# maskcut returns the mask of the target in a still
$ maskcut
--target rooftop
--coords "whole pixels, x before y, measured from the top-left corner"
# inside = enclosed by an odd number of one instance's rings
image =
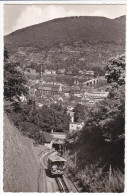
[[[60,87],[60,85],[53,84],[49,84],[45,83],[41,85],[39,85],[38,89],[50,90],[55,91],[59,91]]]
[[[49,156],[49,158],[47,158],[54,162],[57,161],[62,161],[66,162],[67,161],[63,158],[59,156],[57,156],[51,155],[53,156]]]
[[[53,140],[53,136],[49,133],[47,132],[43,132],[44,138],[45,138],[45,142],[51,142]]]

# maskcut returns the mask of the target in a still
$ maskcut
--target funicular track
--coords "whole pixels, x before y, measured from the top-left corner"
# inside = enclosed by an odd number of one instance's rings
[[[54,177],[55,182],[56,180],[57,190],[60,192],[66,192],[64,193],[69,192],[78,192],[78,191],[75,186],[72,180],[70,180],[66,174],[66,176],[62,175],[58,176],[59,175],[55,176]],[[43,158],[42,156],[42,162],[41,162],[42,164],[45,168],[46,170],[48,167],[48,157],[54,153],[55,155],[56,151],[51,151],[48,149],[44,151],[39,154],[38,156],[41,157],[42,154]]]
[[[66,181],[66,178],[62,175],[63,176],[58,176],[54,177],[55,180],[57,184],[58,188],[59,191],[62,192],[70,192],[71,191],[69,186],[68,185]],[[48,157],[57,151],[51,151],[50,153],[48,149],[44,154],[43,152],[44,155],[43,160],[43,164],[47,169],[48,167]]]
[[[67,184],[65,180],[64,176],[59,176],[55,178],[56,181],[60,192],[70,192],[70,188]]]

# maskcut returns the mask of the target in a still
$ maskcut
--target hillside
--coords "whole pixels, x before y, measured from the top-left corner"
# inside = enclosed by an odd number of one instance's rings
[[[4,191],[7,192],[37,192],[38,190],[38,186],[39,166],[39,162],[33,150],[33,147],[32,140],[28,138],[23,137],[20,133],[9,120],[7,116],[5,114],[4,119],[4,173]]]
[[[125,17],[121,17],[115,20],[109,19],[102,17],[69,17],[67,18],[55,19],[47,22],[35,25],[15,31],[9,35],[5,36],[5,43],[7,43],[15,47],[30,46],[42,48],[49,47],[53,47],[59,44],[59,43],[70,44],[76,41],[95,42],[109,42],[107,43],[113,42],[117,44],[124,44],[125,40]]]
[[[120,17],[115,19],[110,19],[102,17],[89,17],[83,16],[81,17],[71,17],[55,19],[50,21],[35,25],[22,29],[16,31],[6,36],[5,37],[5,45],[9,50],[12,61],[16,61],[20,62],[22,67],[25,68],[32,65],[34,69],[36,67],[37,71],[40,72],[40,66],[42,66],[51,69],[51,68],[56,70],[59,68],[74,68],[74,67],[82,69],[84,68],[88,69],[92,69],[96,67],[105,67],[106,62],[110,57],[118,55],[120,53],[124,53],[125,49],[125,16]]]

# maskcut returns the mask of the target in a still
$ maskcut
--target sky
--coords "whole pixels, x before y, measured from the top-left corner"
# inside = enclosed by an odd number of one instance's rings
[[[92,5],[84,4],[80,5],[58,4],[31,4],[32,5],[26,4],[5,4],[4,7],[4,35],[6,35],[18,29],[19,29],[36,24],[51,20],[55,18],[59,18],[73,16],[102,16],[113,19],[115,18],[126,14],[126,5],[115,4],[99,5]]]

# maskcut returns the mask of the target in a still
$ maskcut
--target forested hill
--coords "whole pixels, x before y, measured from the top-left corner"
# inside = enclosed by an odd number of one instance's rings
[[[56,19],[43,23],[35,25],[22,29],[16,31],[6,36],[5,37],[5,46],[8,50],[10,55],[9,59],[13,62],[20,62],[21,69],[25,70],[28,68],[36,69],[37,72],[40,72],[42,67],[44,71],[45,68],[50,69],[57,70],[61,68],[65,68],[67,70],[83,70],[83,69],[96,71],[95,72],[100,75],[104,75],[107,62],[110,57],[116,56],[125,52],[125,16],[120,17],[115,19],[110,19],[102,17],[88,17],[85,16],[81,17],[69,17]]]
[[[78,17],[69,17],[56,19],[46,22],[35,25],[25,28],[16,31],[6,36],[5,37],[5,42],[12,50],[16,50],[17,47],[29,46],[42,48],[49,47],[55,47],[61,43],[64,43],[65,45],[70,44],[77,41],[81,41],[90,43],[93,42],[97,43],[101,42],[105,42],[110,43],[112,42],[116,44],[124,44],[125,42],[125,16],[120,17],[115,19],[110,19],[102,17],[82,16]]]

